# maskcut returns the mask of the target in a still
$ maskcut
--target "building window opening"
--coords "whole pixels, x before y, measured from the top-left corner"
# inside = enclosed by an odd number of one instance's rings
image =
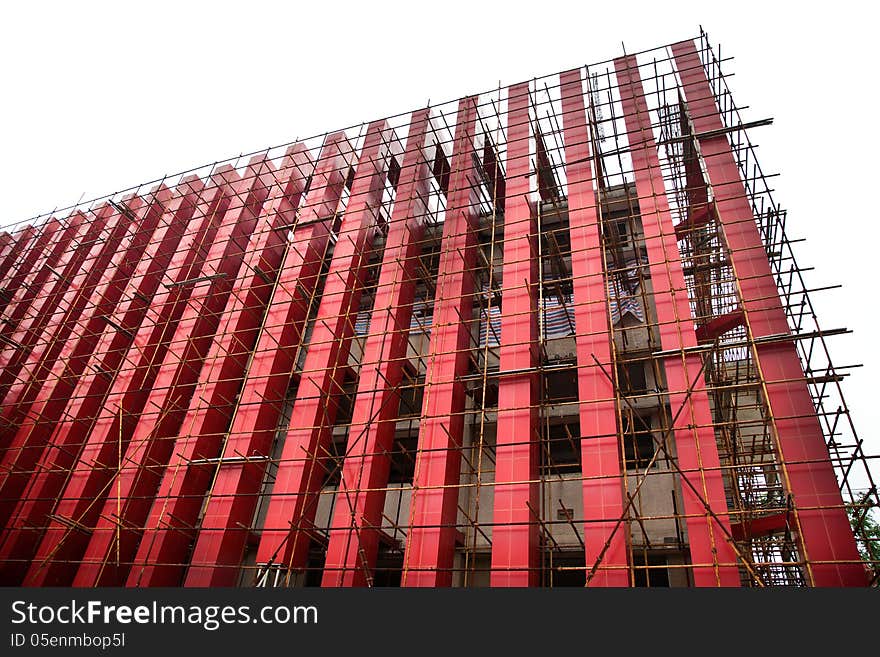
[[[432,172],[444,196],[448,194],[451,170],[450,163],[439,143],[437,143],[433,160]]]
[[[635,587],[670,587],[667,565],[667,560],[665,556],[650,553],[640,552],[633,553],[633,581]]]
[[[322,468],[323,474],[323,478],[322,487],[327,487],[338,486],[341,479],[342,461],[345,455],[347,440],[345,435],[341,436],[334,436],[334,440],[330,443],[326,450],[319,448],[319,459],[318,463],[315,467]]]
[[[396,190],[400,179],[401,167],[397,159],[392,156],[390,162],[387,176],[392,188]]]
[[[640,395],[648,392],[645,367],[643,362],[632,362],[622,364],[617,366],[618,384],[621,394],[626,395]]]
[[[544,474],[554,474],[577,473],[581,472],[580,425],[578,420],[545,426],[545,440],[543,440],[540,458],[541,469]]]
[[[326,546],[314,539],[310,542],[310,548],[303,581],[303,586],[308,587],[320,587],[322,579],[326,558]]]
[[[398,391],[400,401],[399,406],[398,417],[403,418],[418,417],[421,415],[424,392],[424,382],[423,378],[401,386]]]
[[[353,409],[357,392],[358,382],[356,377],[347,374],[342,384],[342,389],[336,389],[335,400],[338,405],[334,424],[337,426],[345,426],[350,424],[353,416]]]
[[[416,455],[418,447],[418,429],[416,428],[403,436],[396,437],[390,454],[389,484],[412,484],[414,478]]]
[[[586,583],[586,566],[584,549],[569,549],[567,550],[550,550],[544,553],[542,570],[541,587],[584,587]]]
[[[642,470],[648,467],[654,455],[655,445],[649,418],[645,418],[628,412],[623,418],[622,434],[623,440],[625,465],[627,470]],[[656,467],[656,459],[653,466]]]
[[[382,545],[379,549],[372,583],[373,587],[400,587],[401,583],[404,555],[402,550]]]
[[[577,371],[577,366],[572,366],[558,369],[546,370],[543,377],[544,384],[543,397],[543,402],[551,404],[578,401]]]

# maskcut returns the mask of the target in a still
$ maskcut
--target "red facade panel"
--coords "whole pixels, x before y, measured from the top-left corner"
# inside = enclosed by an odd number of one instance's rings
[[[326,586],[365,586],[375,568],[386,488],[389,479],[390,459],[399,405],[398,387],[401,383],[415,296],[418,260],[426,219],[430,171],[425,151],[427,134],[430,123],[429,110],[421,110],[412,114],[395,204],[389,225],[368,334],[364,348],[346,451],[330,532],[322,584]]]
[[[474,288],[473,271],[476,260],[476,237],[475,232],[477,195],[474,139],[477,114],[477,97],[466,97],[459,102],[456,124],[446,213],[444,223],[430,343],[425,380],[425,391],[415,467],[410,517],[402,576],[403,586],[450,586],[457,537],[458,487],[464,422],[465,396],[464,384],[459,378],[468,371],[468,353],[472,338],[471,322]]]
[[[539,582],[538,526],[534,519],[540,508],[538,477],[538,314],[537,221],[530,198],[530,143],[531,131],[528,82],[509,88],[507,112],[507,148],[503,251],[501,347],[498,392],[498,409],[492,545],[492,568],[491,581],[493,586],[533,586]]]
[[[34,430],[47,429],[51,434],[48,442],[51,447],[45,451],[7,526],[17,530],[0,543],[0,559],[3,576],[14,582],[19,582],[40,540],[48,515],[52,510],[94,422],[132,343],[148,312],[150,303],[160,286],[160,280],[187,231],[204,185],[194,176],[181,182],[170,201],[150,244],[128,283],[117,313],[103,319],[104,329],[96,328],[96,335],[86,332],[82,339],[90,342],[99,339],[91,350],[92,358],[90,364],[73,383],[75,387],[62,416],[52,423],[42,421]],[[65,378],[58,385],[68,384]]]
[[[349,168],[353,162],[353,149],[343,133],[333,133],[326,138],[298,221],[294,222],[278,280],[272,295],[221,457],[230,461],[217,470],[212,494],[207,501],[185,582],[187,586],[228,585],[235,582],[249,532],[244,530],[253,519],[266,469],[266,458],[270,453],[296,364],[296,356],[329,242]],[[236,456],[252,457],[237,464],[231,458]]]
[[[607,373],[612,363],[609,309],[605,279],[601,274],[605,268],[599,225],[599,210],[591,163],[591,149],[580,70],[561,73],[561,90],[572,261],[573,294],[577,344],[578,387],[583,485],[585,559],[587,586],[629,586],[626,535],[621,526],[624,509],[614,387]]]
[[[793,340],[768,344],[757,344],[753,350],[763,379],[788,488],[794,499],[800,542],[813,584],[819,586],[864,586],[866,578],[817,416]],[[695,133],[698,137],[709,183],[714,195],[716,210],[740,288],[749,334],[752,339],[790,333],[773,275],[731,147],[723,128],[723,123],[694,43],[687,40],[673,45],[672,49]]]
[[[333,429],[346,370],[370,247],[377,228],[387,172],[395,147],[396,137],[383,120],[369,125],[352,186],[351,196],[340,227],[309,344],[293,407],[293,412],[275,478],[257,553],[257,563],[276,562],[294,571],[305,565],[322,482],[326,474],[339,466],[326,457],[330,452]]]
[[[219,463],[216,459],[223,447],[225,434],[235,410],[235,400],[239,392],[279,270],[287,241],[285,230],[292,222],[313,167],[311,156],[301,143],[289,148],[276,176],[277,182],[264,206],[257,229],[232,291],[215,340],[205,361],[190,408],[181,426],[180,433],[149,516],[128,581],[131,586],[179,586],[192,538],[191,534]]]
[[[737,559],[730,532],[730,523],[712,419],[700,355],[685,351],[697,343],[679,251],[636,58],[632,56],[614,60],[635,177],[636,188],[651,276],[660,341],[663,352],[674,352],[663,361],[673,422],[674,447],[678,462],[694,580],[696,586],[739,586]]]
[[[84,445],[79,458],[70,473],[58,503],[24,582],[30,585],[68,585],[72,582],[89,540],[90,532],[79,529],[95,526],[102,505],[120,465],[123,451],[126,447],[166,354],[172,337],[194,287],[184,282],[199,278],[209,248],[214,241],[234,193],[232,186],[240,178],[231,167],[222,167],[212,177],[210,187],[202,193],[192,222],[198,227],[185,236],[168,266],[154,275],[167,281],[152,299],[147,310],[149,319],[136,334],[125,356],[130,365],[117,374],[103,404],[97,408],[97,416],[87,417],[69,428],[77,434],[71,441]]]
[[[254,156],[241,180],[233,185],[229,206],[197,280],[182,283],[194,288],[174,332],[170,345],[122,456],[125,467],[115,474],[74,582],[76,586],[124,585],[153,499],[172,450],[206,355],[212,342],[263,204],[274,181],[274,167],[262,156]]]

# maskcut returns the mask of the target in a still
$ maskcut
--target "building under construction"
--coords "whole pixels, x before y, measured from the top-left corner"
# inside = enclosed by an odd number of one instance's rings
[[[756,160],[748,134],[772,121],[743,119],[726,86],[723,58],[699,37],[330,133],[165,178],[7,228],[0,252],[0,582],[7,585],[244,586],[866,586],[877,583],[876,547],[865,530],[878,493],[840,388],[848,369],[832,366],[825,340],[844,329],[820,329],[786,232],[786,218]]]

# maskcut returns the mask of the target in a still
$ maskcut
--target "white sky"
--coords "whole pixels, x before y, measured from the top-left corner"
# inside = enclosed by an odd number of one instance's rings
[[[871,3],[671,2],[601,2],[540,0],[536,2],[329,2],[86,2],[8,2],[0,10],[0,225],[209,162],[361,122],[502,85],[617,56],[623,40],[629,53],[697,35],[700,23],[725,56],[734,56],[730,85],[746,121],[774,117],[775,124],[752,132],[764,171],[783,173],[774,180],[777,201],[789,210],[789,236],[809,238],[797,247],[801,266],[817,268],[805,276],[811,288],[842,283],[845,289],[813,294],[824,328],[854,328],[855,335],[830,338],[836,364],[865,363],[846,383],[847,397],[869,453],[880,453],[874,430],[880,419],[874,384],[880,375],[880,341],[876,337],[878,216],[870,196],[877,187],[878,135],[874,55],[878,16]]]

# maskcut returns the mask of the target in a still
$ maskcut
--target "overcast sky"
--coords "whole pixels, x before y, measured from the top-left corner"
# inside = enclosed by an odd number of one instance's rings
[[[26,2],[4,3],[0,15],[2,90],[0,130],[0,224],[6,224],[198,165],[350,125],[494,87],[617,56],[623,41],[629,53],[696,35],[700,25],[732,57],[730,86],[739,105],[748,105],[745,121],[774,117],[774,125],[752,131],[764,171],[782,173],[774,182],[777,200],[789,210],[789,235],[808,239],[797,247],[801,265],[816,268],[807,274],[811,288],[841,283],[844,289],[813,294],[824,328],[852,328],[856,334],[830,339],[837,364],[865,363],[847,382],[847,395],[859,430],[873,454],[880,451],[874,432],[880,413],[874,390],[880,367],[876,320],[877,210],[870,197],[877,188],[878,137],[873,44],[878,18],[868,2],[814,3],[831,11],[817,12],[810,3],[733,2],[496,2],[269,2]]]

